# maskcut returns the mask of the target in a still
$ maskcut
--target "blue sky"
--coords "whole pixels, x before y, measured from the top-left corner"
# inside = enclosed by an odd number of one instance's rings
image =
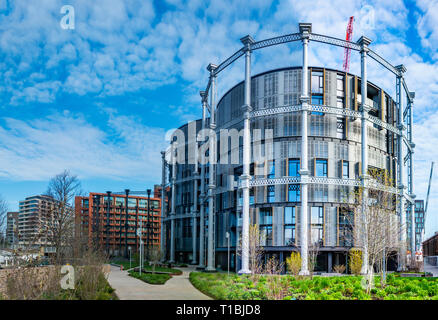
[[[45,190],[49,178],[67,168],[78,175],[85,191],[121,191],[126,188],[144,190],[160,182],[160,151],[166,146],[165,135],[167,131],[200,116],[199,90],[205,88],[208,74],[205,68],[209,62],[219,63],[241,47],[239,39],[246,34],[252,35],[256,40],[296,32],[298,22],[312,22],[314,32],[344,38],[348,17],[355,16],[353,40],[364,34],[373,40],[371,47],[394,65],[403,63],[407,67],[406,80],[411,91],[416,91],[415,112],[415,192],[419,198],[425,198],[430,162],[438,157],[438,111],[435,104],[438,99],[438,1],[401,1],[397,0],[371,1],[231,1],[173,0],[163,1],[131,0],[58,0],[22,1],[0,0],[0,193],[8,202],[11,210],[17,210],[19,200]],[[288,44],[254,53],[253,72],[258,73],[272,68],[299,65],[302,56],[298,44]],[[343,50],[315,43],[310,43],[310,64],[342,69]],[[218,96],[243,79],[243,61],[239,60],[218,77]],[[369,80],[394,93],[395,77],[371,61],[369,67]],[[434,174],[436,188],[432,189],[427,236],[438,230],[438,182]],[[61,7],[67,4],[75,8],[75,30],[61,29]],[[352,54],[350,72],[360,74],[358,55]],[[367,19],[370,10],[376,14],[371,24]]]

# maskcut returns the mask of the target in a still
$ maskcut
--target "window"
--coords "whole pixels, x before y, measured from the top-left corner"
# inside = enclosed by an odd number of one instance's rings
[[[311,103],[315,105],[323,105],[323,96],[321,95],[314,95],[313,94]],[[319,114],[318,112],[317,114]]]
[[[263,246],[271,246],[272,244],[272,210],[269,208],[261,208],[259,214],[260,238],[260,244]]]
[[[312,93],[322,93],[323,91],[323,72],[319,71],[317,72],[312,72],[311,83],[311,87]]]
[[[288,176],[295,177],[296,177],[300,176],[299,172],[300,168],[300,160],[298,159],[288,159]]]
[[[296,184],[292,184],[294,185],[288,185],[288,201],[291,202],[299,202],[300,200],[300,185]]]
[[[312,243],[321,243],[323,239],[323,228],[324,212],[323,207],[311,207],[311,239]]]
[[[338,236],[339,240],[339,246],[344,246],[349,247],[353,246],[353,224],[352,226],[354,214],[355,213],[339,209],[339,222],[338,220],[339,234]]]
[[[296,207],[285,207],[284,210],[284,245],[289,246],[294,244],[295,242],[295,235],[296,213]]]
[[[342,118],[337,118],[337,132],[336,137],[340,139],[343,139],[344,137],[344,119]]]
[[[271,185],[273,186],[267,186],[267,201],[268,203],[275,202],[275,186]]]
[[[267,166],[268,164],[267,171],[267,178],[270,179],[275,178],[275,164],[274,160],[269,160]]]
[[[338,74],[337,75],[337,96],[340,97],[344,97],[344,75]]]
[[[315,162],[315,176],[323,177],[327,177],[327,160],[325,159],[316,159]]]
[[[342,161],[342,178],[346,179],[349,178],[349,162],[347,161]]]

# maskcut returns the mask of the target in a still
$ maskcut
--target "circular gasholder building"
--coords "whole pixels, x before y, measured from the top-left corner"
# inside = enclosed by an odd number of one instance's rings
[[[248,225],[257,224],[265,259],[275,255],[282,263],[294,251],[299,251],[303,257],[310,250],[318,250],[316,271],[332,271],[334,265],[346,264],[346,252],[355,245],[347,218],[352,214],[344,205],[353,189],[362,186],[364,168],[388,174],[394,183],[389,190],[400,198],[400,226],[410,219],[411,202],[414,197],[412,187],[412,113],[413,93],[409,92],[403,78],[404,66],[394,67],[367,47],[371,41],[363,36],[356,44],[312,33],[311,24],[301,24],[298,33],[256,42],[249,36],[241,39],[245,46],[219,66],[209,64],[210,78],[206,91],[201,91],[203,118],[181,126],[172,139],[175,143],[163,155],[163,190],[167,190],[168,207],[163,210],[163,250],[166,260],[197,264],[210,270],[229,269],[245,273],[244,252],[240,253],[242,232],[248,232]],[[307,45],[313,41],[347,47],[354,51],[358,51],[362,58],[361,76],[338,70],[307,65]],[[303,65],[272,70],[250,76],[251,53],[259,48],[300,40],[303,45]],[[215,86],[219,72],[244,55],[246,66],[245,81],[235,85],[216,102],[215,97]],[[369,56],[395,74],[396,99],[366,79],[366,65]],[[200,153],[215,161],[204,164],[194,160]],[[388,268],[395,269],[403,260],[395,259]],[[204,132],[215,132],[216,139],[206,138]],[[403,138],[410,148],[398,148]],[[306,264],[301,272],[306,275]],[[245,188],[248,194],[245,201]]]

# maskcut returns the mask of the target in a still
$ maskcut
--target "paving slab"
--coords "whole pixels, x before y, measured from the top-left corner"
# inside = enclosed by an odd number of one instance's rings
[[[120,270],[120,268],[112,265],[108,278],[108,282],[115,291],[120,300],[211,300],[211,298],[205,295],[198,290],[190,283],[189,278],[190,272],[195,271],[195,267],[177,268],[183,271],[183,274],[178,276],[175,275],[163,285],[153,285],[129,276],[128,272]]]

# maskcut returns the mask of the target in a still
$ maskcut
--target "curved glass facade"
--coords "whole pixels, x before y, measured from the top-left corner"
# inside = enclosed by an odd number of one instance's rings
[[[312,107],[308,119],[308,166],[311,177],[320,178],[321,182],[309,184],[308,199],[308,218],[311,241],[319,246],[318,269],[329,271],[334,264],[345,264],[345,251],[353,245],[346,220],[347,212],[343,212],[340,206],[347,201],[354,186],[342,181],[351,181],[361,176],[361,126],[359,114],[361,107],[361,78],[338,70],[311,67],[309,71],[309,103]],[[299,108],[302,79],[302,67],[294,67],[270,71],[251,77],[251,103],[253,110],[251,120],[251,135],[255,140],[254,130],[260,129],[260,139],[252,145],[251,175],[255,180],[276,179],[273,183],[254,183],[250,190],[250,221],[259,225],[263,238],[263,246],[267,255],[275,254],[282,261],[299,246],[300,184],[294,182],[294,177],[299,177],[301,144],[301,113]],[[216,172],[214,241],[216,265],[225,269],[227,264],[227,244],[226,231],[230,234],[230,245],[234,254],[240,230],[241,193],[237,186],[242,170],[242,137],[238,143],[231,143],[226,147],[218,145]],[[394,131],[398,113],[395,101],[380,88],[368,82],[367,93],[367,104],[371,121],[368,126],[368,160],[369,168],[384,170],[396,181],[396,160],[397,140]],[[199,205],[193,210],[194,164],[178,164],[175,183],[176,245],[176,259],[188,262],[192,260],[193,211],[199,213]],[[243,129],[244,86],[243,81],[231,89],[222,97],[217,106],[217,136],[222,129]],[[232,254],[232,268],[238,267],[239,259]],[[260,145],[262,157],[257,157],[256,144]],[[196,131],[201,130],[201,123],[199,119],[196,123]],[[269,155],[264,152],[267,143],[271,150]],[[230,161],[234,150],[238,161]],[[188,124],[179,128],[187,133]],[[208,186],[208,165],[206,171],[206,186]],[[198,200],[202,191],[198,182]],[[268,129],[272,130],[272,139],[267,135]],[[219,158],[228,160],[226,164],[221,164]],[[199,238],[199,217],[196,234]],[[191,155],[187,148],[186,157]]]

